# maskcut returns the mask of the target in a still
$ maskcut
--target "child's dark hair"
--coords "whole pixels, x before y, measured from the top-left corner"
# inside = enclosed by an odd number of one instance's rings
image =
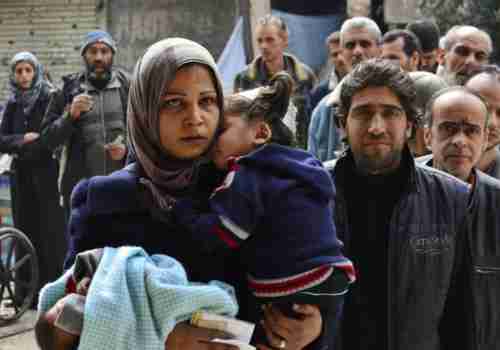
[[[290,98],[293,91],[293,81],[289,74],[285,72],[278,72],[271,79],[269,85],[261,89],[254,100],[247,98],[242,95],[236,94],[226,97],[225,102],[225,114],[241,114],[247,121],[251,121],[260,118],[269,124],[272,132],[271,142],[286,146],[292,146],[295,142],[295,138],[291,130],[282,121],[288,110],[290,102]]]

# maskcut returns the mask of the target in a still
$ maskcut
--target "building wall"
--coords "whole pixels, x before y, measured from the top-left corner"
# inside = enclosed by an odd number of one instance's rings
[[[100,0],[0,0],[0,101],[5,101],[8,95],[7,84],[10,71],[9,63],[14,54],[20,51],[30,51],[36,55],[50,73],[55,83],[60,84],[61,76],[76,71],[81,67],[80,44],[85,33],[100,27],[104,10],[104,2]]]
[[[14,54],[20,51],[31,51],[37,56],[49,72],[57,86],[61,86],[61,76],[78,71],[82,68],[82,60],[80,54],[80,47],[83,37],[87,32],[98,28],[108,30],[117,41],[118,49],[114,62],[132,71],[136,61],[149,45],[163,38],[177,36],[192,39],[204,45],[213,53],[215,58],[219,56],[235,25],[239,13],[238,0],[213,0],[207,1],[187,0],[0,0],[0,67],[0,103],[4,102],[8,96],[7,84],[10,70],[9,63]]]
[[[137,60],[148,46],[161,39],[169,37],[183,37],[194,40],[207,47],[212,53],[216,59],[222,51],[226,42],[229,38],[239,14],[238,1],[234,0],[212,0],[208,1],[192,0],[110,0],[108,8],[108,28],[117,42],[118,50],[115,62],[131,70]]]

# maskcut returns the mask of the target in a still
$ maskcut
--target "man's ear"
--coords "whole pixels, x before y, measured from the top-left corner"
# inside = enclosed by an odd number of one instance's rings
[[[430,151],[432,151],[432,138],[431,131],[430,127],[426,125],[425,127],[424,125],[424,139],[426,148]]]
[[[406,136],[407,140],[411,138],[412,135],[413,123],[409,121],[407,123]]]
[[[482,152],[485,152],[487,148],[489,136],[489,129],[490,128],[486,127],[485,132],[485,136],[482,147]]]
[[[412,68],[417,71],[420,64],[420,56],[418,52],[416,51],[411,55],[410,59]]]
[[[254,139],[254,144],[255,146],[259,146],[268,143],[272,136],[272,131],[268,123],[263,121],[258,121],[253,127],[255,128]]]

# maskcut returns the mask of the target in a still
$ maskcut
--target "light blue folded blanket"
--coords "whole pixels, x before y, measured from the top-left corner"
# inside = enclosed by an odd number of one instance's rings
[[[195,311],[202,310],[234,317],[238,309],[233,287],[221,282],[213,281],[208,284],[192,283],[187,280],[186,272],[178,261],[165,255],[149,255],[140,247],[122,247],[120,248],[105,248],[103,255],[89,289],[85,306],[83,329],[78,350],[138,350],[163,350],[166,339],[169,333],[177,323],[188,320]],[[66,280],[72,275],[73,266],[58,280],[45,286],[40,293],[38,313],[44,313],[65,295]]]

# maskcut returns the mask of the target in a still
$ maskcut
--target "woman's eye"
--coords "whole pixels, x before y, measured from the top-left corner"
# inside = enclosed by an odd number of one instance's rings
[[[167,99],[169,100],[164,100],[162,103],[162,109],[165,108],[176,108],[180,106],[181,104],[181,100],[179,99]]]
[[[205,106],[208,106],[216,104],[216,98],[211,96],[209,97],[203,97],[201,100],[201,104]]]

